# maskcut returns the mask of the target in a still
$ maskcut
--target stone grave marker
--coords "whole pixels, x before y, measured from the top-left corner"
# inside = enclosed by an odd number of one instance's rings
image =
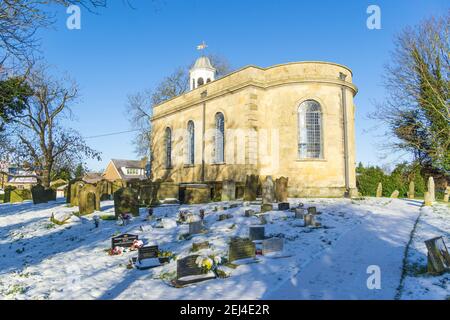
[[[93,185],[89,184],[85,184],[81,189],[78,196],[79,198],[78,202],[79,210],[80,215],[85,215],[93,213],[95,211],[100,211],[100,199],[97,188]]]
[[[281,211],[286,211],[290,209],[290,204],[287,202],[282,202],[278,203],[278,210]]]
[[[195,252],[196,252],[203,249],[208,249],[210,246],[209,242],[205,240],[206,241],[197,242],[193,242],[192,245],[192,251]]]
[[[228,201],[235,200],[236,190],[236,185],[235,181],[231,180],[226,180],[222,182],[221,199],[223,201]]]
[[[409,185],[408,196],[409,199],[414,199],[415,197],[415,186],[414,181],[411,181]]]
[[[295,218],[298,219],[304,219],[305,211],[303,208],[295,208]]]
[[[189,234],[192,235],[202,233],[203,228],[203,224],[201,220],[197,221],[191,222],[189,224]]]
[[[246,209],[244,214],[246,218],[247,217],[250,217],[255,215],[255,211],[251,209]]]
[[[48,202],[45,189],[42,185],[39,184],[34,186],[31,189],[33,204],[47,203]]]
[[[228,262],[233,262],[237,260],[249,259],[250,258],[254,259],[256,255],[256,248],[255,243],[248,239],[244,238],[232,238],[229,245],[228,258]]]
[[[264,240],[265,238],[265,227],[263,226],[250,226],[249,229],[249,238],[251,241],[260,240]]]
[[[424,194],[424,206],[430,206],[432,205],[431,196],[429,192],[427,190]]]
[[[427,187],[427,191],[428,191],[430,196],[430,200],[431,202],[435,202],[436,201],[435,196],[435,185],[433,177],[430,176],[428,180]]]
[[[267,176],[263,184],[262,185],[262,203],[265,204],[272,204],[274,201],[274,184],[271,176]]]
[[[445,190],[444,195],[444,199],[442,200],[446,203],[450,202],[449,201],[450,189],[450,187],[447,187]]]
[[[271,211],[273,210],[273,206],[274,205],[270,204],[266,203],[268,204],[262,204],[261,207],[261,211],[262,213]]]
[[[376,193],[376,197],[382,197],[382,184],[380,181],[377,187]]]
[[[315,215],[307,213],[309,214],[304,215],[304,225],[307,226],[315,226],[315,221],[314,216]]]
[[[220,214],[218,220],[219,221],[221,221],[233,218],[233,215],[231,214]]]
[[[120,215],[129,213],[135,216],[139,216],[139,206],[138,193],[133,189],[128,187],[126,188],[122,188],[114,192],[114,205],[116,218],[118,218]]]
[[[281,177],[275,180],[275,198],[277,202],[287,202],[288,194],[288,178],[284,177]]]
[[[246,180],[244,191],[244,201],[255,201],[256,199],[257,194],[258,184],[259,177],[256,175],[247,175]]]
[[[134,241],[137,240],[138,240],[138,235],[128,234],[122,234],[111,238],[111,248],[113,249],[116,247],[122,247],[126,248],[131,247]]]
[[[391,195],[390,198],[392,198],[397,199],[399,195],[399,191],[398,190],[394,190]]]
[[[136,268],[143,270],[144,270],[160,266],[161,262],[158,256],[159,252],[159,249],[157,245],[153,245],[155,246],[144,246],[138,249],[138,256],[136,260],[137,261],[134,261]]]
[[[191,284],[216,278],[216,275],[211,271],[205,273],[204,270],[197,265],[196,260],[198,257],[198,255],[191,255],[177,261],[177,273],[176,280],[173,281],[173,285],[177,287],[182,287]]]
[[[307,210],[308,214],[315,215],[319,214],[318,213],[316,207],[308,207]]]
[[[428,252],[428,266],[427,268],[429,273],[434,274],[440,274],[450,269],[450,255],[443,239],[443,237],[438,237],[425,241]]]
[[[284,243],[284,239],[275,237],[276,238],[272,238],[263,240],[262,247],[262,253],[263,255],[267,255],[273,253],[280,253],[283,251]]]

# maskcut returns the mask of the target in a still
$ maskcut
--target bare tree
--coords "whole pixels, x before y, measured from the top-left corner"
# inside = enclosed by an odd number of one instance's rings
[[[441,17],[428,19],[414,28],[406,28],[396,39],[391,63],[386,66],[385,86],[389,95],[385,102],[378,106],[372,117],[385,123],[389,129],[387,134],[396,139],[389,146],[395,150],[407,151],[423,166],[435,169],[444,173],[450,174],[450,82],[450,48],[449,34],[450,30],[450,12]]]
[[[195,61],[187,67],[178,67],[173,73],[166,77],[158,84],[154,90],[146,90],[128,96],[128,101],[126,107],[126,111],[131,127],[139,132],[134,136],[135,153],[140,156],[147,156],[151,155],[150,145],[151,127],[151,120],[153,106],[157,105],[182,94],[189,90],[189,70]],[[227,60],[218,55],[209,55],[212,64],[216,69],[216,76],[219,78],[231,72],[231,67]]]
[[[82,161],[86,157],[100,159],[99,153],[87,146],[83,139],[77,131],[62,126],[62,120],[70,118],[70,105],[76,101],[79,93],[77,84],[69,79],[54,79],[50,77],[44,68],[34,69],[26,81],[33,92],[31,97],[25,103],[25,111],[19,116],[14,119],[12,125],[8,125],[10,135],[16,143],[12,144],[12,150],[17,162],[22,163],[28,161],[38,168],[45,186],[49,186],[52,170],[66,166],[71,166]]]

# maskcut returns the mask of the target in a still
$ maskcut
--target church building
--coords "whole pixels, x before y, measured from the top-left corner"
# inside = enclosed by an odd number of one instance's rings
[[[215,80],[216,70],[206,56],[200,56],[190,71],[190,91],[154,107],[152,120],[152,180],[182,183],[204,183],[231,180],[244,183],[247,175],[270,176],[274,179],[284,176],[289,179],[289,197],[352,196],[356,194],[355,159],[355,138],[354,123],[355,107],[353,101],[358,89],[352,82],[352,70],[339,64],[324,62],[293,62],[265,68],[250,65]]]

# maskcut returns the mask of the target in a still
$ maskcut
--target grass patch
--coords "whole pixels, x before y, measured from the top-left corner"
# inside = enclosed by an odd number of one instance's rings
[[[101,215],[100,218],[102,220],[108,221],[115,220],[116,220],[116,219],[115,215]]]

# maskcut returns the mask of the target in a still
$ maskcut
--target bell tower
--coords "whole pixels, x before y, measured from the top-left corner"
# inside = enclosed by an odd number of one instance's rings
[[[196,61],[192,68],[190,70],[190,90],[193,90],[205,84],[215,80],[216,69],[212,65],[209,58],[202,54]],[[201,45],[197,46],[197,50],[202,50],[206,49],[207,45],[203,42]]]

